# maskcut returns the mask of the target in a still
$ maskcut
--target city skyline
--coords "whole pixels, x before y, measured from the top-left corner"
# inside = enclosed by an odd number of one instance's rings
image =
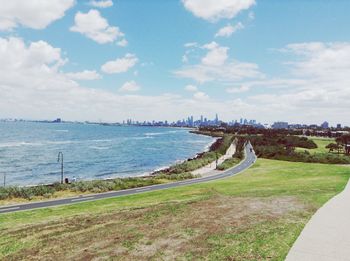
[[[311,124],[329,119],[331,126],[340,123],[350,125],[348,114],[350,95],[349,83],[350,57],[349,17],[346,11],[350,9],[350,2],[340,0],[335,4],[322,0],[316,5],[303,1],[286,2],[250,0],[233,2],[225,0],[216,2],[212,5],[200,4],[199,0],[175,0],[162,3],[155,1],[139,2],[103,0],[95,1],[54,0],[37,4],[31,0],[24,1],[14,0],[4,2],[0,14],[0,58],[3,62],[0,69],[0,118],[50,119],[59,116],[67,120],[112,122],[130,118],[150,120],[157,119],[175,120],[192,114],[196,117],[218,113],[223,120],[228,121],[236,115],[271,124],[276,121],[301,122]]]
[[[284,129],[288,129],[292,128],[298,129],[305,128],[309,128],[313,129],[317,128],[326,129],[330,129],[334,128],[336,129],[349,128],[349,126],[339,123],[332,125],[327,121],[324,121],[320,123],[316,123],[308,124],[301,122],[293,122],[293,123],[282,121],[275,121],[272,123],[261,123],[254,119],[239,118],[226,121],[220,119],[218,114],[216,113],[214,118],[207,117],[203,115],[197,118],[192,115],[184,118],[172,121],[166,119],[162,120],[153,120],[149,121],[145,120],[138,120],[130,118],[121,121],[105,122],[100,121],[96,122],[92,121],[66,121],[60,118],[57,118],[52,120],[44,119],[38,120],[30,119],[4,118],[0,118],[0,122],[13,121],[43,122],[46,123],[59,123],[70,122],[81,123],[104,124],[108,125],[112,124],[123,125],[148,126],[158,126],[181,127],[196,127],[215,126],[219,126],[222,124],[226,124],[229,126],[251,126],[261,128]]]

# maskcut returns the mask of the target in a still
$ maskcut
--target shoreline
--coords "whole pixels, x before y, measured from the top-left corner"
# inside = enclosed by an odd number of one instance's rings
[[[208,164],[217,161],[218,157],[226,156],[228,150],[233,144],[233,135],[220,135],[217,133],[205,134],[217,139],[213,142],[211,142],[209,148],[202,152],[197,153],[195,157],[189,158],[177,164],[172,164],[169,168],[151,172],[150,174],[130,177],[121,177],[100,179],[82,180],[78,180],[71,182],[60,184],[59,182],[48,184],[44,184],[21,186],[12,186],[0,188],[0,205],[10,205],[17,202],[26,202],[31,201],[36,202],[49,199],[58,199],[73,196],[80,196],[86,194],[96,194],[114,191],[122,191],[126,189],[139,188],[155,185],[164,184],[170,184],[174,182],[178,182],[184,180],[190,180],[201,177],[203,175],[192,173],[195,171],[204,167]],[[218,173],[224,169],[215,169],[212,173]],[[204,135],[197,131],[193,134]],[[205,173],[204,177],[209,173]]]
[[[180,127],[168,126],[168,128],[181,129],[188,129],[188,132],[193,134],[200,135],[209,136],[213,138],[214,140],[205,145],[204,149],[200,151],[195,153],[195,155],[184,159],[178,160],[169,164],[168,166],[163,166],[143,173],[138,175],[132,176],[112,176],[104,178],[78,179],[74,181],[70,178],[68,184],[78,182],[83,182],[106,181],[112,181],[118,179],[140,178],[143,179],[153,178],[170,168],[178,164],[181,164],[185,162],[191,161],[196,159],[202,155],[206,152],[210,151],[210,147],[218,141],[221,136],[213,135],[209,133],[202,132],[195,128],[189,127]],[[50,187],[54,186],[57,182],[50,183],[29,184],[25,185],[9,185],[4,188],[10,187],[27,188],[37,187],[42,186],[46,186]],[[146,126],[146,127],[165,128],[162,126]],[[145,126],[135,126],[138,127],[145,127]],[[122,125],[117,127],[123,127]],[[118,175],[118,172],[114,173]],[[68,183],[63,183],[66,184]]]

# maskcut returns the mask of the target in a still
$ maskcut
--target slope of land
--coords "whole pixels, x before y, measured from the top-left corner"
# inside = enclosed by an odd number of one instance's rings
[[[0,216],[0,259],[17,260],[46,260],[50,259],[63,260],[71,259],[78,260],[103,260],[111,257],[117,260],[151,260],[155,259],[172,260],[176,258],[180,260],[197,260],[201,258],[212,260],[283,260],[297,237],[311,216],[329,199],[343,190],[350,176],[350,168],[334,165],[301,163],[259,159],[253,167],[240,175],[223,180],[167,190],[52,208],[6,214]]]

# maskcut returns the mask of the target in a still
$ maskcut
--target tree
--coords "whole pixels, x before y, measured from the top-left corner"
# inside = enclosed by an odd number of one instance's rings
[[[329,149],[329,152],[337,151],[338,155],[339,154],[342,148],[342,146],[336,143],[331,143],[327,145],[326,148]]]
[[[336,142],[340,145],[344,147],[344,150],[345,154],[350,155],[350,134],[346,134],[341,136],[337,138],[336,137]]]

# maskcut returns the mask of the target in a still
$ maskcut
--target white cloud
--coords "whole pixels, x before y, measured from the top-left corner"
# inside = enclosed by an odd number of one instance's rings
[[[54,119],[60,117],[66,120],[84,120],[114,122],[129,118],[141,120],[159,120],[163,119],[172,120],[182,118],[190,112],[212,116],[213,111],[218,112],[220,116],[229,115],[233,112],[226,103],[220,103],[208,100],[185,99],[179,95],[169,94],[162,94],[151,96],[132,95],[106,91],[101,88],[84,88],[59,70],[66,58],[62,57],[62,52],[60,48],[56,48],[43,41],[34,42],[27,44],[19,38],[0,39],[0,94],[0,118]]]
[[[127,71],[131,68],[135,66],[135,65],[138,61],[138,58],[133,54],[128,53],[122,58],[118,58],[115,60],[106,62],[106,63],[102,65],[101,70],[105,73],[111,74],[118,73],[122,73]]]
[[[224,91],[219,89],[221,81],[234,81],[229,85],[225,82],[224,86],[237,86],[246,85],[253,90],[243,98],[215,100],[205,93],[198,91],[193,92],[194,96],[188,99],[178,95],[170,94],[162,94],[151,96],[145,96],[128,93],[106,91],[101,88],[84,88],[61,71],[62,66],[67,60],[60,48],[53,47],[48,42],[39,41],[26,44],[21,38],[0,38],[0,118],[12,117],[17,118],[42,119],[52,119],[60,117],[66,120],[84,120],[116,122],[130,117],[136,120],[173,120],[185,117],[189,112],[198,118],[201,114],[211,117],[216,111],[220,118],[227,120],[236,119],[242,117],[255,119],[265,122],[272,122],[278,119],[282,119],[291,122],[320,123],[327,120],[334,124],[338,122],[349,124],[350,77],[349,72],[350,43],[305,43],[289,45],[283,49],[289,54],[288,68],[292,68],[289,78],[275,78],[261,79],[256,77],[251,81],[246,79],[249,70],[257,71],[257,65],[233,61],[229,61],[220,67],[205,66],[198,63],[199,68],[203,68],[205,74],[213,78],[218,84],[217,91]],[[234,76],[230,68],[238,65],[240,73]],[[253,88],[257,88],[259,92],[254,92]]]
[[[198,46],[198,43],[196,42],[187,42],[189,43],[185,43],[184,46],[185,47],[187,48],[196,47]]]
[[[296,61],[292,61],[287,64],[293,67],[293,71],[295,75],[307,77],[312,77],[320,79],[344,80],[349,78],[350,60],[350,43],[332,43],[312,42],[307,43],[288,44],[282,51],[289,52],[301,58]]]
[[[28,69],[36,69],[55,70],[61,66],[65,63],[66,59],[62,58],[60,48],[55,48],[48,44],[47,42],[43,41],[32,42],[27,48],[22,39],[18,38],[11,37],[8,39],[0,38],[0,55],[1,59],[0,68],[9,70],[14,70],[23,68]]]
[[[186,78],[194,80],[202,84],[207,82],[214,81],[230,83],[234,83],[239,82],[243,80],[256,79],[260,79],[264,78],[264,74],[260,72],[257,64],[237,61],[231,61],[233,62],[226,63],[221,66],[208,66],[200,64],[195,65],[185,66],[182,68],[175,71],[174,72],[175,75],[181,78]]]
[[[213,22],[223,18],[230,19],[236,16],[240,12],[248,9],[255,4],[255,0],[181,0],[187,10],[193,13],[197,17]]]
[[[86,13],[78,12],[75,16],[74,21],[75,19],[75,24],[69,29],[74,32],[78,32],[95,41],[100,44],[103,44],[113,42],[117,39],[123,39],[125,34],[121,32],[119,28],[114,26],[110,26],[107,20],[101,16],[98,10],[93,9]]]
[[[184,66],[180,69],[173,71],[175,75],[181,78],[188,78],[196,81],[201,84],[207,82],[212,81],[216,81],[234,83],[241,80],[246,79],[258,78],[259,80],[265,76],[259,71],[258,65],[253,63],[240,62],[235,60],[231,61],[228,61],[228,52],[229,48],[220,46],[217,42],[211,42],[200,47],[203,49],[208,50],[204,57],[201,58],[201,63],[192,65],[188,65]]]
[[[122,47],[126,47],[128,45],[128,41],[126,39],[122,39],[122,40],[117,42],[117,46],[118,45]]]
[[[319,123],[327,120],[335,124],[339,122],[350,124],[347,114],[350,108],[349,104],[350,96],[350,76],[348,72],[350,71],[350,42],[336,43],[308,42],[304,43],[289,44],[281,51],[287,53],[290,60],[284,64],[288,65],[289,73],[285,78],[270,79],[258,81],[248,82],[247,85],[256,88],[261,88],[265,87],[264,94],[259,94],[248,97],[244,102],[251,105],[257,106],[261,109],[258,113],[267,120],[273,121],[277,119],[283,119],[290,122]]]
[[[140,86],[134,81],[127,81],[129,82],[125,82],[119,90],[119,91],[126,92],[135,92],[140,90]]]
[[[248,15],[248,17],[250,20],[254,20],[255,18],[255,13],[252,11],[250,11]]]
[[[185,88],[186,91],[193,92],[197,92],[198,90],[197,86],[191,85],[186,85]]]
[[[195,94],[194,92],[193,98],[197,100],[204,101],[209,100],[209,97],[206,93],[202,92],[196,92]]]
[[[202,58],[202,64],[212,66],[220,66],[224,64],[228,57],[228,56],[227,52],[229,48],[227,47],[223,47],[219,46],[216,42],[212,42],[209,44],[207,44],[203,46],[204,49],[208,49],[209,50],[206,55]]]
[[[101,79],[101,75],[100,75],[94,70],[92,71],[88,70],[84,70],[84,71],[72,73],[68,73],[66,74],[70,79],[77,80],[92,80]]]
[[[73,6],[75,2],[74,0],[52,0],[48,1],[42,0],[11,0],[7,1],[1,1],[0,14],[0,30],[11,30],[21,25],[29,28],[36,29],[43,29],[53,22],[61,18],[65,15],[65,12]]]
[[[249,89],[249,86],[245,85],[243,85],[241,86],[237,88],[238,87],[227,88],[226,91],[228,93],[240,93],[244,92],[249,91],[250,87]]]
[[[215,35],[215,37],[228,37],[232,35],[235,32],[244,28],[244,25],[240,22],[239,22],[235,25],[231,25],[229,24],[224,27],[221,28]]]
[[[94,7],[101,8],[107,8],[113,6],[113,1],[111,0],[103,0],[95,1],[97,0],[93,0],[89,2],[89,6],[90,5]]]
[[[216,66],[204,64],[203,59],[197,64],[187,65],[174,72],[177,77],[193,79],[200,84],[212,81],[219,91],[223,88],[226,92],[239,95],[250,90],[249,94],[234,100],[231,105],[234,109],[233,115],[256,118],[264,122],[271,122],[281,119],[291,122],[302,123],[320,123],[327,120],[334,124],[338,122],[349,125],[348,114],[350,107],[349,103],[350,97],[350,55],[350,42],[334,43],[311,42],[309,43],[296,43],[285,46],[281,51],[287,54],[288,61],[283,64],[287,66],[287,72],[284,72],[284,77],[269,77],[261,73],[257,64],[244,62],[228,59],[221,65]],[[202,47],[209,51],[220,47],[217,43],[213,42]],[[197,98],[207,97],[203,94],[199,94]],[[230,101],[226,98],[225,105]],[[204,99],[203,103],[210,102]]]
[[[184,54],[182,57],[182,62],[184,63],[188,63],[189,60],[187,54]]]

